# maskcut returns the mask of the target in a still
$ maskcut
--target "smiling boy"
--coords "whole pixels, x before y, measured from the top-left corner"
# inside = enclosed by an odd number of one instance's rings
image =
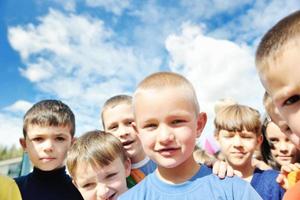
[[[205,113],[200,112],[198,103],[194,89],[190,82],[185,78],[179,74],[168,72],[159,72],[146,77],[139,85],[134,94],[133,103],[133,108],[135,119],[134,126],[142,143],[145,152],[158,166],[156,171],[147,176],[142,182],[120,196],[120,200],[163,199],[171,200],[178,199],[261,199],[251,186],[237,177],[221,179],[211,174],[211,170],[204,165],[200,165],[194,160],[193,153],[197,137],[199,137],[205,125],[207,119]]]

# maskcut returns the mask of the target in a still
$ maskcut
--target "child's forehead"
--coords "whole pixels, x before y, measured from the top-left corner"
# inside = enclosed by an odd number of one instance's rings
[[[30,124],[27,128],[27,133],[28,137],[30,135],[71,135],[71,127],[68,125],[53,126],[47,125],[43,125]]]

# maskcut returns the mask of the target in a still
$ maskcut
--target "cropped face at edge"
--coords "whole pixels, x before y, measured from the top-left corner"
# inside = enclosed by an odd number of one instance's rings
[[[265,72],[264,76],[261,79],[268,92],[272,98],[275,106],[276,106],[282,117],[287,123],[293,134],[300,138],[300,80],[299,76],[300,72],[300,44],[291,44],[284,48],[284,52],[277,57],[276,60],[270,61],[269,64],[271,65],[269,71]]]
[[[137,130],[146,154],[160,166],[166,168],[174,168],[192,159],[196,138],[201,134],[206,122],[206,114],[204,113],[196,114],[195,107],[193,100],[187,95],[185,90],[176,88],[168,88],[164,89],[150,89],[144,90],[135,95],[134,108],[136,121],[135,126]]]

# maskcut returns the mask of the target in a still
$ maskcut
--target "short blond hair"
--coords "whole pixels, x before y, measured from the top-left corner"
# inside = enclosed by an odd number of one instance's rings
[[[118,156],[124,164],[128,159],[127,155],[120,140],[111,134],[103,131],[95,130],[86,133],[77,139],[71,147],[68,153],[67,158],[67,167],[70,174],[73,178],[76,178],[76,171],[78,166],[82,164],[89,164],[93,166],[97,166],[102,167],[106,166],[113,162]]]
[[[105,129],[105,125],[104,120],[105,122],[104,116],[104,112],[109,108],[113,108],[118,105],[123,104],[133,105],[132,104],[132,96],[122,94],[120,95],[116,95],[112,97],[107,100],[106,101],[103,106],[101,112],[101,118],[103,129]]]
[[[133,96],[133,104],[135,98],[137,94],[145,90],[154,89],[160,89],[171,88],[182,88],[186,90],[188,95],[190,95],[194,105],[196,114],[198,114],[200,110],[199,105],[197,98],[196,93],[191,83],[188,79],[181,75],[173,72],[158,72],[152,74],[148,76],[140,82]]]
[[[217,113],[214,121],[215,129],[215,134],[218,135],[220,130],[235,131],[240,131],[238,132],[245,130],[250,131],[256,133],[256,135],[261,135],[261,126],[260,115],[259,111],[255,109],[248,106],[237,104],[233,104],[235,105],[230,105],[223,108]]]
[[[276,58],[287,46],[290,42],[296,39],[300,39],[300,9],[282,19],[276,24],[264,35],[259,44],[256,53],[256,66],[261,76],[262,75],[271,68],[269,62],[276,60]]]

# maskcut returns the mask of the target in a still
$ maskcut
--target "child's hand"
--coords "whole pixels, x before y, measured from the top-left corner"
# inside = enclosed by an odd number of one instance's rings
[[[218,177],[222,179],[226,177],[226,176],[231,177],[235,175],[239,176],[240,177],[243,175],[238,171],[233,169],[230,165],[223,161],[218,161],[220,160],[216,161],[213,165],[213,174],[217,175]]]
[[[296,181],[297,177],[298,177],[300,177],[296,175],[299,173],[287,175],[291,172],[294,171],[299,171],[300,169],[300,163],[293,163],[295,164],[290,164],[282,166],[281,169],[280,173],[276,179],[276,180],[281,186],[283,188],[287,190],[288,189],[295,184],[292,182]],[[295,177],[293,177],[293,175],[297,176]],[[293,181],[290,179],[294,179]]]
[[[252,165],[260,169],[261,170],[266,170],[273,169],[271,167],[264,162],[255,158],[253,158],[252,161]]]

